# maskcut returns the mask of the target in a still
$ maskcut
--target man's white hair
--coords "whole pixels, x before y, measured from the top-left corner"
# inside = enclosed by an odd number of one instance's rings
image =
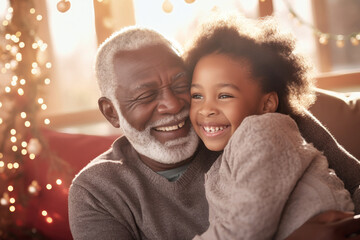
[[[166,38],[155,30],[148,28],[137,26],[129,26],[131,27],[126,27],[114,33],[101,44],[98,50],[95,63],[95,72],[100,91],[102,96],[107,97],[112,101],[116,100],[115,93],[118,85],[118,81],[116,78],[114,67],[114,56],[121,51],[129,51],[141,49],[147,46],[158,45],[164,46],[170,49],[179,56],[181,56],[181,49],[176,42]]]

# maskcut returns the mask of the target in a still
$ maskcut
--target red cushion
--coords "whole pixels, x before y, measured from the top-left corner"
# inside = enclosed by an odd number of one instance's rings
[[[72,239],[69,226],[68,217],[68,206],[67,202],[68,196],[68,190],[72,179],[87,163],[110,147],[113,142],[118,136],[97,136],[78,134],[69,134],[43,129],[43,137],[48,141],[50,149],[64,161],[70,165],[72,172],[68,175],[63,172],[54,172],[48,175],[49,165],[49,160],[42,152],[38,157],[33,160],[27,160],[24,164],[25,170],[25,186],[29,186],[33,180],[37,181],[41,188],[38,195],[32,197],[25,209],[19,209],[24,220],[22,224],[36,228],[50,239]],[[55,184],[56,179],[62,179],[63,183],[60,185]],[[45,188],[49,182],[52,186],[51,191]],[[54,222],[50,223],[46,221],[47,217],[51,217]],[[48,214],[45,218],[42,214],[43,209],[47,211]],[[66,176],[70,177],[66,183]],[[58,166],[54,169],[60,169]]]

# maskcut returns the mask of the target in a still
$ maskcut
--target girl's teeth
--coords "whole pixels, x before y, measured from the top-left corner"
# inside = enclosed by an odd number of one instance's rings
[[[220,131],[222,131],[225,127],[226,129],[226,126],[223,126],[219,127],[203,127],[206,132],[210,133],[214,133]]]

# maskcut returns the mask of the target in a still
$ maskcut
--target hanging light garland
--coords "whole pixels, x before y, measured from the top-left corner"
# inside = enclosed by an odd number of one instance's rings
[[[320,44],[324,45],[328,44],[330,40],[335,40],[336,42],[336,46],[340,48],[342,48],[345,46],[346,42],[350,41],[353,46],[358,46],[360,42],[360,32],[354,32],[346,35],[342,34],[336,34],[324,32],[308,22],[304,21],[294,10],[287,1],[284,0],[284,2],[287,7],[290,14],[292,18],[296,19],[296,20],[299,24],[303,25],[312,29]]]
[[[58,11],[63,13],[68,11],[70,9],[71,5],[70,1],[66,0],[62,0],[57,3],[57,7]]]
[[[173,10],[173,5],[171,1],[169,0],[164,0],[163,4],[162,5],[162,10],[166,13],[171,13]],[[195,0],[183,0],[188,4],[190,4],[195,2]]]

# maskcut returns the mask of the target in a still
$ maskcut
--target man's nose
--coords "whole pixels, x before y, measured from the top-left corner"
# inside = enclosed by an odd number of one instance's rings
[[[173,91],[169,89],[164,89],[163,93],[161,94],[161,98],[159,101],[158,107],[157,108],[159,113],[164,114],[174,114],[178,113],[184,108],[185,104],[185,100],[179,96],[173,93]]]

